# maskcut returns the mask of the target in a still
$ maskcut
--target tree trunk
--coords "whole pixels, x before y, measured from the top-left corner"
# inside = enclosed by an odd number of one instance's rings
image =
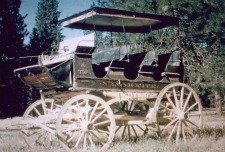
[[[222,115],[222,102],[221,97],[218,91],[214,91],[214,98],[215,102],[216,112],[218,115]]]

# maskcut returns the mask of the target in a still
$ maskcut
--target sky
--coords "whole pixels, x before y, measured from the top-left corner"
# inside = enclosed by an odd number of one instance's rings
[[[92,3],[92,0],[59,0],[59,4],[58,9],[61,13],[59,19],[62,19],[66,17],[70,16],[74,14],[85,10],[89,8]],[[22,1],[20,9],[20,12],[23,16],[27,14],[27,16],[25,19],[25,23],[27,24],[27,28],[30,34],[35,24],[35,18],[37,10],[37,5],[39,1],[40,0],[20,0]],[[83,31],[81,30],[65,28],[63,26],[63,35],[66,37],[63,39],[70,39],[70,38],[83,35]],[[27,43],[29,40],[29,36],[25,39],[25,43]]]

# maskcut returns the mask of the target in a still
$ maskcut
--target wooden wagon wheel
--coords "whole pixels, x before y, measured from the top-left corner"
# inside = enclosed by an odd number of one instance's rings
[[[185,142],[188,138],[194,138],[195,136],[194,131],[201,129],[202,125],[202,108],[200,100],[198,96],[194,90],[189,86],[185,84],[177,82],[178,83],[173,83],[166,86],[159,94],[156,100],[155,108],[158,110],[157,113],[157,122],[159,125],[159,131],[161,134],[163,136],[167,134],[167,140],[171,140],[173,137],[175,140],[177,144],[182,138]]]
[[[60,107],[60,106],[56,106],[53,99],[45,99],[45,102],[46,106],[43,110],[42,101],[40,100],[38,100],[30,105],[25,112],[22,119],[28,122],[37,122],[37,124],[40,124],[46,127],[48,129],[46,130],[45,129],[39,127],[34,124],[34,127],[24,130],[21,131],[27,136],[23,136],[25,137],[25,140],[30,147],[33,147],[35,144],[40,145],[47,147],[48,147],[52,146],[52,142],[55,135],[54,136],[54,132],[50,133],[52,132],[46,131],[48,130],[55,130],[55,123],[57,122],[48,121],[45,119],[46,122],[42,121],[46,115],[51,115],[60,110],[56,110],[61,108]],[[55,110],[54,112],[52,111]]]
[[[98,97],[93,95],[86,94],[84,95],[80,95],[73,97],[66,102],[63,107],[58,117],[56,126],[57,134],[60,140],[66,144],[70,148],[74,147],[77,149],[81,149],[86,150],[90,146],[94,148],[98,146],[102,147],[103,149],[108,148],[114,137],[115,131],[115,121],[114,116],[112,111],[106,102],[102,99]]]
[[[147,113],[149,106],[147,103],[138,101],[132,100],[128,98],[126,99],[121,99],[115,98],[113,99],[112,99],[107,102],[110,106],[115,116],[116,122],[116,130],[115,132],[118,137],[123,139],[136,140],[141,137],[142,137],[148,133],[148,129],[146,125],[142,123]]]

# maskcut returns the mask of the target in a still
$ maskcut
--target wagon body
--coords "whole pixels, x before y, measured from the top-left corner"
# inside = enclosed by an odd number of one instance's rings
[[[71,87],[74,89],[92,89],[109,90],[121,88],[135,90],[160,90],[168,83],[181,80],[182,75],[182,71],[180,63],[179,52],[177,52],[166,54],[157,54],[157,52],[140,47],[133,48],[127,45],[117,47],[113,47],[105,49],[96,49],[94,33],[85,36],[69,40],[69,42],[64,41],[60,43],[59,54],[47,55],[44,54],[39,57],[39,63],[36,65],[16,69],[15,72],[21,75],[25,82],[34,87],[40,90],[44,90],[62,88],[62,87],[67,88]],[[135,33],[150,32],[154,30],[173,25],[178,25],[178,19],[174,17],[155,15],[151,15],[142,13],[138,13],[120,10],[99,8],[94,8],[62,20],[62,25],[72,28],[79,28],[87,30],[95,30],[117,32],[128,32]]]
[[[41,91],[41,100],[35,102],[27,109],[24,115],[25,122],[44,131],[43,136],[48,136],[46,132],[56,135],[64,147],[72,146],[86,150],[88,145],[94,147],[98,145],[103,148],[107,148],[117,134],[123,138],[136,139],[150,131],[154,131],[161,137],[168,133],[168,141],[175,137],[176,143],[182,139],[186,140],[189,137],[195,138],[192,129],[199,129],[201,126],[202,116],[201,103],[195,91],[186,84],[181,83],[183,76],[183,68],[180,59],[180,55],[179,51],[165,51],[168,53],[159,53],[146,47],[128,43],[121,46],[100,49],[96,47],[95,42],[96,38],[94,32],[90,34],[69,40],[61,42],[58,54],[42,54],[39,58],[39,62],[35,65],[25,67],[14,70],[24,82]],[[66,18],[61,21],[62,25],[66,27],[87,30],[132,33],[146,33],[166,27],[179,25],[179,18],[153,14],[140,13],[122,10],[103,8],[92,8],[85,11]],[[60,90],[64,96],[68,96],[68,90],[74,92],[85,90],[85,94],[77,95],[66,101],[64,105],[60,105],[52,99],[45,99],[43,92],[47,92],[50,90]]]

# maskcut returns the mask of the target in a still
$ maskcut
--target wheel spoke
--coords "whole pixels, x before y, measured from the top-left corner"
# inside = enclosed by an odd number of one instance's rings
[[[36,114],[38,114],[39,117],[41,115],[39,111],[38,111],[36,107],[35,106],[34,110]]]
[[[177,128],[176,140],[176,144],[178,144],[179,140],[180,133],[181,129],[181,121],[178,121],[178,128],[177,126],[178,130]]]
[[[201,113],[199,111],[194,113],[193,112],[189,112],[188,115],[189,116],[201,116]]]
[[[45,138],[44,133],[42,133],[42,135],[41,133],[35,141],[36,142],[42,144],[44,143],[41,143],[41,141],[39,141],[40,139]]]
[[[53,110],[53,108],[54,102],[51,102],[50,109]]]
[[[78,128],[66,128],[61,131],[64,133],[65,133],[69,131],[80,131],[81,129],[81,127],[76,127]]]
[[[185,128],[184,130],[185,126],[182,124],[184,123],[181,123],[182,131],[182,135],[185,142],[186,142],[186,141]]]
[[[120,126],[116,129],[115,133],[117,133],[122,126]]]
[[[87,134],[85,132],[84,136],[83,149],[85,152],[87,149]]]
[[[163,128],[163,132],[164,131],[170,126],[175,123],[178,119],[177,118],[173,120]]]
[[[95,127],[103,125],[110,123],[110,120],[106,120],[106,121],[99,122],[92,125]]]
[[[176,91],[174,87],[173,89],[173,93],[175,102],[177,109],[180,109],[178,101]]]
[[[70,124],[76,123],[76,122],[71,120],[65,119],[61,120],[63,121]]]
[[[86,108],[90,106],[89,104],[89,100],[85,99],[85,106]],[[85,120],[88,120],[88,115],[89,111],[86,111],[85,114]]]
[[[126,111],[128,111],[127,103],[124,101],[121,103],[121,110]]]
[[[171,115],[167,116],[163,116],[163,118],[167,118],[171,120],[172,120],[177,116]]]
[[[167,110],[175,114],[174,110],[170,109],[167,107],[161,104],[159,105],[161,106]]]
[[[76,111],[77,113],[74,113],[73,111],[69,111],[73,114],[74,118],[76,118],[78,120],[82,121],[83,120],[85,120],[84,117],[81,112],[80,105],[79,107],[78,103],[77,101],[75,106],[77,107]],[[77,114],[79,115],[79,117],[76,115]],[[80,117],[81,119],[81,120],[79,119]]]
[[[34,118],[36,118],[30,115],[27,116],[27,117],[32,119]]]
[[[87,99],[83,99],[83,101],[76,103],[80,106],[81,106],[85,104]]]
[[[197,128],[198,128],[200,127],[189,120],[187,119],[185,120]]]
[[[145,129],[144,129],[138,125],[135,125],[142,130],[144,133],[145,131]]]
[[[107,131],[101,129],[97,129],[99,132],[104,133],[108,135],[111,134],[109,133],[111,132]]]
[[[136,130],[135,130],[133,125],[131,125],[131,127],[136,137],[137,139],[138,137]]]
[[[73,115],[74,119],[75,117],[77,121],[78,119],[79,122],[83,122],[81,121],[85,119],[84,118],[80,112],[78,112],[78,115],[80,116],[75,115],[77,114],[71,111],[69,112]]]
[[[122,138],[124,138],[125,133],[127,125],[125,125],[122,133]]]
[[[90,122],[92,118],[99,104],[100,103],[96,103],[93,109],[92,110],[91,114],[90,115],[89,120]]]
[[[76,149],[77,148],[81,140],[84,135],[84,132],[82,132],[82,133],[79,137],[75,145]]]
[[[180,109],[184,108],[181,106],[183,106],[184,92],[184,87],[181,88],[180,101]]]
[[[184,106],[182,110],[185,111],[186,108],[192,94],[192,92],[189,92],[188,96],[185,102]]]
[[[130,130],[130,125],[128,125],[128,133],[129,141],[131,137]]]
[[[192,106],[188,108],[188,111],[187,109],[185,113],[187,113],[188,112],[198,104],[196,101],[196,103],[192,105]]]
[[[172,101],[167,93],[166,92],[166,97],[173,108],[173,109],[177,111],[177,109]]]
[[[106,109],[105,109],[95,117],[91,122],[92,123],[93,123],[101,116],[106,112]]]
[[[62,107],[62,105],[57,105],[59,104],[54,103],[54,107],[55,106],[61,109]]]
[[[178,120],[173,127],[172,132],[171,130],[170,134],[168,138],[168,141],[170,141],[174,132],[177,125],[178,125]]]
[[[72,135],[67,141],[68,142],[72,141],[73,137],[74,139],[76,135],[77,137],[77,132],[74,132]],[[81,135],[80,137],[83,136],[83,131]]]
[[[129,109],[128,110],[128,111],[132,111],[133,106],[134,104],[134,100],[132,100],[130,106],[129,104],[129,100],[127,103]]]
[[[91,144],[92,148],[96,149],[95,148],[95,145],[90,134],[88,134],[88,138]]]
[[[186,122],[182,122],[185,124],[186,128],[191,136],[194,137],[194,135],[191,128],[190,129],[189,124],[188,126]]]
[[[99,142],[103,145],[104,145],[104,142],[96,135],[95,134],[93,131],[90,131],[90,132],[97,140]]]

